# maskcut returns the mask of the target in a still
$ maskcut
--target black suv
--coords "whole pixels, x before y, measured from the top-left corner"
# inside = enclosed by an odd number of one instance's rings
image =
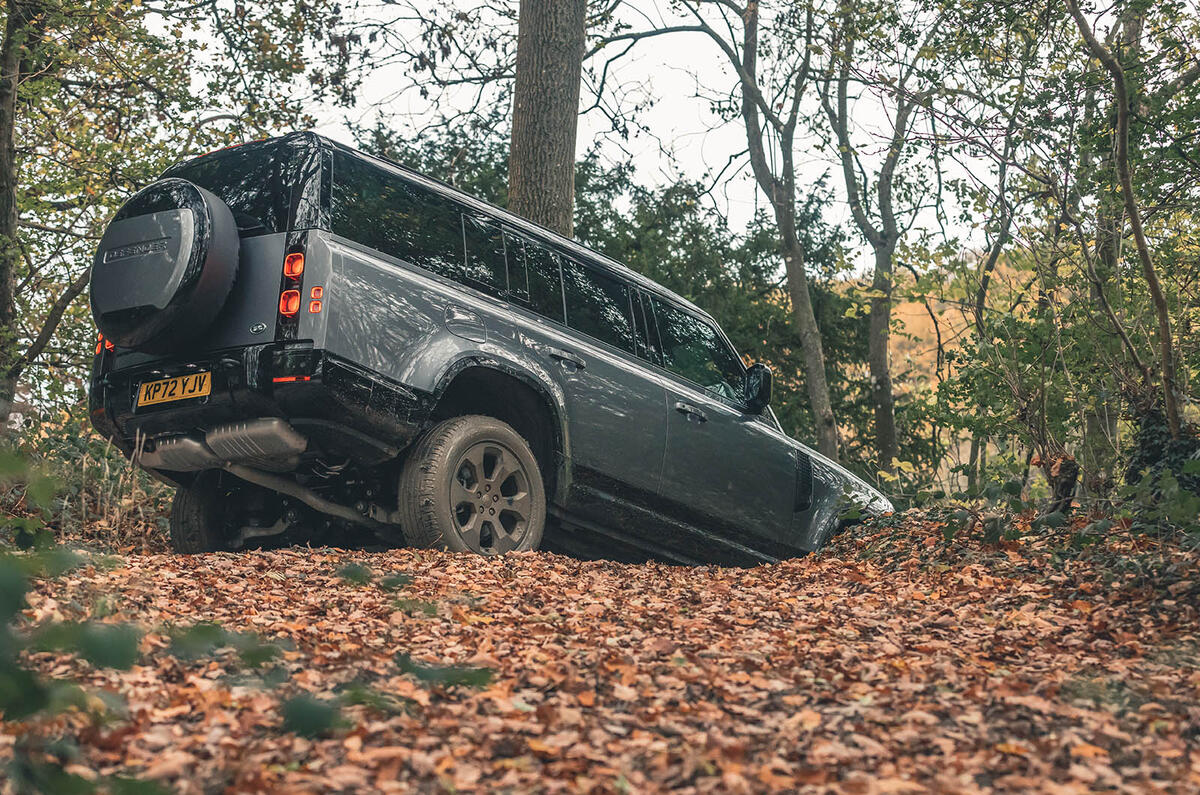
[[[719,328],[702,310],[645,278],[569,240],[412,171],[305,132],[226,149],[175,166],[124,204],[105,232],[94,261],[90,302],[99,331],[89,400],[92,423],[137,464],[178,487],[171,517],[171,538],[180,552],[239,548],[252,538],[298,532],[333,535],[365,526],[389,542],[489,554],[546,547],[589,556],[751,564],[816,549],[834,529],[847,499],[873,514],[892,510],[887,499],[842,468],[786,436],[770,410],[771,370],[759,364],[747,368]]]

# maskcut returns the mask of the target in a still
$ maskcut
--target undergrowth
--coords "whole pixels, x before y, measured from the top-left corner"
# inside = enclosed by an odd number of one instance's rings
[[[56,483],[59,489],[49,505],[45,527],[58,541],[113,551],[132,553],[164,552],[167,548],[167,522],[173,488],[131,466],[118,449],[91,429],[84,406],[75,411],[25,416],[21,425],[13,430],[15,446],[30,467]],[[0,510],[6,520],[27,517],[33,512],[23,482],[15,481],[0,485]]]

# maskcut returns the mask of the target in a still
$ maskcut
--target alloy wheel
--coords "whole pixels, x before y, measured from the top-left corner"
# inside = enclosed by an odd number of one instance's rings
[[[503,444],[491,440],[474,444],[466,450],[455,467],[450,489],[450,500],[455,529],[464,543],[471,551],[485,555],[500,555],[517,548],[528,531],[532,505],[530,496],[529,477],[517,455]]]

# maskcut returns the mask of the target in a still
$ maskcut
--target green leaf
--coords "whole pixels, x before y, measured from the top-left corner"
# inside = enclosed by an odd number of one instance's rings
[[[11,556],[2,556],[0,560],[0,623],[6,624],[14,619],[25,606],[25,595],[28,591],[29,587],[28,581],[21,566]]]
[[[398,653],[395,657],[396,664],[403,673],[412,675],[419,680],[430,684],[452,686],[485,687],[492,681],[493,673],[490,669],[456,665],[446,666],[429,666],[416,663],[408,654]]]
[[[30,576],[54,578],[59,576],[86,563],[86,559],[77,553],[61,547],[55,547],[47,549],[43,549],[25,558],[26,571]]]
[[[437,605],[427,601],[417,599],[405,598],[398,598],[394,600],[394,605],[397,610],[413,615],[420,613],[431,617],[437,614]]]
[[[261,642],[256,638],[251,642],[239,649],[238,654],[243,663],[252,668],[257,668],[279,657],[283,651],[277,644]]]
[[[155,782],[122,777],[109,777],[102,780],[104,789],[111,795],[168,795],[169,791],[159,783]]]
[[[33,647],[40,650],[57,650],[75,652],[98,667],[129,669],[137,659],[140,633],[135,627],[125,624],[108,624],[93,622],[64,622],[42,626],[33,638]]]
[[[285,701],[282,706],[284,730],[306,737],[318,737],[342,725],[339,708],[336,703],[319,699],[306,694]]]
[[[340,692],[340,697],[346,704],[366,706],[371,709],[391,715],[406,714],[415,702],[409,699],[395,696],[381,691],[361,682],[355,681],[347,684]]]
[[[1002,536],[1003,524],[1000,517],[996,516],[992,516],[984,519],[982,523],[983,535],[983,541],[987,544],[998,544],[1001,540]]]
[[[1055,528],[1061,527],[1067,524],[1068,518],[1062,511],[1055,511],[1039,518],[1035,523],[1040,526],[1045,526]]]
[[[81,655],[90,662],[97,666],[122,670],[127,670],[136,662],[139,653],[138,646],[141,635],[139,630],[128,624],[114,624],[90,623],[85,625],[79,642],[78,649]]]
[[[56,762],[35,762],[27,760],[24,766],[25,773],[32,790],[55,795],[87,795],[96,791],[96,784],[80,776],[66,772],[62,765]]]
[[[206,622],[191,626],[184,630],[172,632],[172,640],[168,652],[177,658],[183,660],[193,660],[209,655],[215,650],[230,644],[229,634],[221,627],[214,623]]]
[[[396,591],[412,583],[412,577],[406,574],[399,573],[395,573],[385,577],[378,582],[378,587],[386,591]]]
[[[359,563],[352,562],[342,567],[337,573],[344,581],[354,585],[366,585],[370,583],[372,579],[372,573],[369,568]]]
[[[48,707],[50,700],[50,693],[43,683],[32,673],[9,663],[0,662],[0,710],[5,721],[18,721],[35,714]]]

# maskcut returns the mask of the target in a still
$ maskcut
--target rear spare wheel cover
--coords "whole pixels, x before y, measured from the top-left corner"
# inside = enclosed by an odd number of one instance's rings
[[[91,308],[98,329],[118,346],[160,354],[185,343],[207,330],[226,301],[236,275],[239,249],[238,229],[229,208],[214,194],[184,179],[166,178],[147,187],[130,199],[118,212],[101,239],[93,263],[91,283]]]

